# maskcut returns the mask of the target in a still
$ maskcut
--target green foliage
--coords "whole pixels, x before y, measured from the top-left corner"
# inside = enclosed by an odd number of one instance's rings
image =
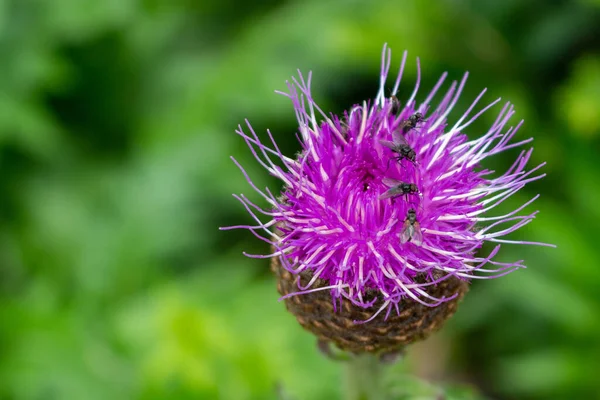
[[[598,72],[600,69],[600,59],[598,56],[592,57],[583,56],[575,62],[571,78],[565,85],[562,91],[557,91],[556,102],[556,110],[559,114],[570,132],[575,135],[579,135],[587,137],[596,135],[600,133],[600,115],[597,111],[600,107],[600,76]]]
[[[479,400],[483,399],[479,395],[473,388],[462,386],[440,387],[432,384],[424,380],[419,379],[409,375],[399,375],[395,380],[394,385],[390,391],[390,397],[396,400],[437,400],[441,399],[448,400]]]
[[[314,350],[314,339],[302,330],[279,302],[266,262],[245,259],[240,251],[263,253],[269,250],[247,232],[218,232],[217,226],[249,222],[248,216],[229,194],[243,192],[261,204],[227,156],[235,155],[259,185],[278,190],[277,183],[264,174],[233,130],[248,117],[260,136],[269,127],[287,155],[297,151],[294,116],[288,100],[274,94],[297,69],[314,70],[313,93],[325,110],[338,111],[377,92],[380,49],[388,41],[397,57],[403,49],[422,58],[424,90],[431,86],[444,69],[457,80],[465,69],[472,72],[462,103],[463,108],[484,87],[489,87],[488,101],[498,96],[511,100],[526,123],[518,136],[535,136],[535,162],[547,161],[547,178],[530,186],[512,205],[541,192],[539,219],[513,236],[558,244],[557,250],[506,245],[502,257],[527,260],[528,269],[496,281],[477,282],[440,338],[451,359],[443,364],[417,349],[409,353],[409,364],[440,363],[444,380],[470,382],[482,392],[499,399],[588,399],[597,393],[597,367],[600,356],[600,271],[596,241],[600,219],[597,150],[600,127],[600,64],[597,1],[563,2],[506,2],[276,1],[262,2],[155,0],[0,0],[0,327],[0,400],[68,399],[276,399],[278,387],[295,400],[340,398],[340,366],[324,359]],[[396,396],[439,396],[440,388],[398,372]],[[475,399],[475,389],[447,388],[446,399]],[[488,167],[500,170],[511,164],[512,153],[490,161]],[[489,113],[466,133],[474,137],[494,118]],[[411,83],[416,69],[410,64],[405,80]]]

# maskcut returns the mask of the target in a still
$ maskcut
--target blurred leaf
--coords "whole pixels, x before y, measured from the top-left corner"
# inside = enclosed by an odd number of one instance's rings
[[[483,398],[472,388],[461,386],[457,386],[443,387],[435,385],[410,375],[399,375],[394,380],[390,394],[391,398],[399,400],[437,400],[441,399],[448,400],[482,400]]]
[[[135,353],[142,367],[141,378],[148,390],[165,393],[174,378],[188,393],[209,393],[227,398],[274,398],[276,383],[281,382],[292,396],[300,398],[326,398],[325,393],[336,392],[338,366],[324,359],[316,350],[314,338],[300,329],[293,317],[283,311],[272,281],[252,282],[249,275],[250,269],[236,257],[223,259],[188,281],[160,289],[122,311],[118,321],[125,342],[137,349]],[[319,370],[321,382],[314,382],[315,369]]]
[[[590,55],[577,60],[573,67],[570,79],[561,88],[557,93],[555,97],[555,109],[557,114],[566,125],[569,131],[574,135],[589,139],[600,134],[600,116],[597,111],[600,107],[600,57]]]

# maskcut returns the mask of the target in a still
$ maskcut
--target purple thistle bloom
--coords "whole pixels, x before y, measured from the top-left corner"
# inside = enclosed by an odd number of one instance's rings
[[[538,211],[521,216],[517,214],[540,196],[538,195],[507,215],[484,216],[531,181],[541,179],[545,174],[536,174],[544,163],[526,172],[525,168],[533,149],[522,151],[513,164],[504,174],[493,178],[493,171],[480,168],[480,161],[509,149],[531,142],[532,138],[510,143],[523,121],[512,127],[506,125],[515,112],[510,102],[505,104],[494,122],[482,136],[469,141],[463,131],[501,99],[474,111],[486,90],[482,91],[459,119],[450,126],[447,117],[456,104],[467,80],[468,72],[459,83],[453,82],[435,107],[429,107],[448,74],[443,74],[422,103],[415,102],[420,83],[420,66],[417,58],[417,83],[402,108],[396,98],[407,56],[405,51],[390,97],[386,97],[385,85],[390,67],[391,53],[386,44],[383,51],[379,90],[375,100],[354,106],[341,117],[326,114],[317,106],[310,93],[311,73],[305,80],[301,73],[288,84],[289,93],[278,92],[292,101],[298,122],[302,150],[296,160],[283,155],[269,132],[272,148],[262,143],[247,121],[249,135],[240,126],[237,132],[246,142],[256,159],[269,173],[282,181],[284,186],[281,196],[276,198],[268,188],[263,191],[256,187],[240,164],[232,158],[250,184],[269,204],[269,209],[262,209],[242,195],[235,195],[256,222],[255,226],[242,225],[222,229],[245,228],[275,249],[274,254],[246,256],[260,258],[279,257],[283,267],[293,274],[310,271],[313,279],[290,296],[329,289],[334,302],[346,298],[359,307],[368,308],[376,302],[362,299],[368,289],[380,292],[384,302],[373,318],[387,307],[387,315],[402,300],[408,298],[428,306],[436,306],[454,297],[436,298],[428,294],[425,289],[451,277],[467,280],[496,278],[523,267],[522,261],[506,263],[494,261],[502,243],[545,244],[507,240],[502,237],[531,222]],[[486,241],[496,246],[486,257],[474,255]],[[319,278],[329,283],[315,288],[314,284]],[[263,222],[260,213],[269,221]]]

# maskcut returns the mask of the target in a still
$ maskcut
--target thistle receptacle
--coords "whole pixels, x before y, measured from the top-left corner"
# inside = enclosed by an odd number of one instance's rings
[[[435,106],[434,99],[446,77],[445,72],[420,104],[415,101],[420,84],[420,65],[417,59],[417,83],[404,103],[398,93],[407,55],[405,51],[396,81],[387,96],[385,85],[390,67],[391,51],[384,46],[379,91],[374,101],[355,105],[342,116],[328,115],[317,106],[310,93],[311,73],[305,80],[301,73],[288,84],[288,93],[281,93],[292,101],[299,125],[301,151],[295,159],[283,155],[269,131],[270,145],[263,144],[247,121],[248,134],[240,126],[237,132],[245,141],[260,164],[283,183],[281,195],[257,188],[239,163],[234,159],[252,187],[268,202],[269,208],[263,209],[242,195],[234,195],[244,206],[257,224],[232,227],[245,228],[272,246],[273,254],[247,256],[273,259],[272,267],[279,279],[278,287],[288,307],[303,325],[322,339],[335,342],[339,347],[356,352],[389,351],[421,338],[439,327],[454,311],[470,280],[499,277],[522,267],[522,262],[500,262],[493,260],[503,243],[542,244],[531,242],[518,242],[501,238],[530,222],[537,212],[518,215],[536,196],[507,215],[484,216],[528,183],[545,176],[536,172],[544,165],[525,171],[533,149],[522,151],[512,166],[502,175],[492,178],[493,171],[479,167],[485,158],[528,143],[532,138],[510,143],[523,121],[512,127],[506,125],[515,112],[510,102],[505,104],[487,132],[471,140],[463,133],[478,117],[498,103],[500,98],[475,111],[486,90],[482,91],[453,126],[446,120],[458,100],[468,75],[453,83]],[[475,255],[486,241],[496,244],[490,253],[483,256]]]

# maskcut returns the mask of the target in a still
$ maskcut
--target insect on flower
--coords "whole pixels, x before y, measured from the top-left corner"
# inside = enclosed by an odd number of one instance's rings
[[[379,199],[382,200],[402,195],[415,194],[419,192],[417,186],[413,183],[407,183],[393,179],[389,178],[383,178],[382,181],[386,186],[391,187],[387,191],[379,196]]]
[[[543,164],[527,170],[533,149],[522,151],[508,170],[498,175],[481,167],[486,159],[531,142],[529,138],[512,142],[523,123],[509,124],[516,111],[510,103],[506,103],[486,130],[479,132],[469,129],[476,120],[498,103],[500,98],[482,107],[477,107],[487,90],[482,91],[454,122],[449,120],[450,112],[456,109],[468,75],[450,84],[441,96],[437,96],[446,79],[446,72],[425,96],[420,96],[421,68],[417,58],[416,84],[402,105],[397,98],[407,56],[404,52],[397,77],[392,83],[391,98],[384,95],[391,62],[391,51],[385,46],[383,50],[379,90],[374,100],[352,106],[341,117],[329,115],[316,104],[311,92],[311,74],[291,79],[286,92],[278,92],[290,100],[297,118],[301,151],[297,157],[285,156],[268,130],[269,144],[262,141],[246,120],[247,129],[240,126],[237,133],[246,143],[259,164],[283,183],[281,193],[257,187],[245,169],[233,158],[250,185],[268,205],[265,209],[242,195],[235,195],[256,223],[223,228],[243,228],[270,245],[273,251],[264,255],[245,254],[252,258],[269,258],[278,277],[278,289],[290,310],[306,328],[344,348],[360,351],[374,351],[389,348],[424,337],[453,313],[470,280],[497,278],[524,267],[522,261],[497,261],[495,257],[504,245],[550,245],[504,237],[534,220],[537,212],[522,212],[538,195],[506,214],[494,215],[495,208],[529,183],[544,177],[538,173]],[[382,145],[414,163],[415,168],[385,170],[390,158],[379,151]],[[339,335],[340,330],[346,331],[360,322],[364,328],[356,342]],[[410,114],[389,142],[390,127],[398,126],[397,117]],[[411,310],[425,319],[416,322],[406,319]],[[495,245],[489,253],[478,253],[485,242]],[[435,317],[426,317],[428,309],[435,309]],[[401,134],[410,134],[410,147],[406,142]],[[405,245],[409,241],[418,246]]]
[[[409,132],[410,130],[415,129],[418,123],[423,122],[423,115],[419,112],[415,112],[417,113],[412,114],[409,118],[402,122],[401,126],[400,126],[403,133],[405,134]]]
[[[390,113],[395,116],[397,116],[401,110],[401,103],[398,98],[394,95],[393,94],[390,98],[391,107],[390,108]]]
[[[393,143],[387,140],[380,139],[379,142],[380,143],[394,152],[398,154],[395,158],[399,162],[403,159],[407,159],[413,163],[415,162],[416,154],[414,150],[410,147],[403,136],[397,129],[392,132]],[[389,160],[388,162],[388,169],[389,167]]]
[[[422,245],[423,239],[421,230],[420,225],[416,218],[416,211],[412,208],[410,208],[407,213],[407,216],[404,222],[404,226],[400,238],[401,243],[411,242],[418,246]]]

